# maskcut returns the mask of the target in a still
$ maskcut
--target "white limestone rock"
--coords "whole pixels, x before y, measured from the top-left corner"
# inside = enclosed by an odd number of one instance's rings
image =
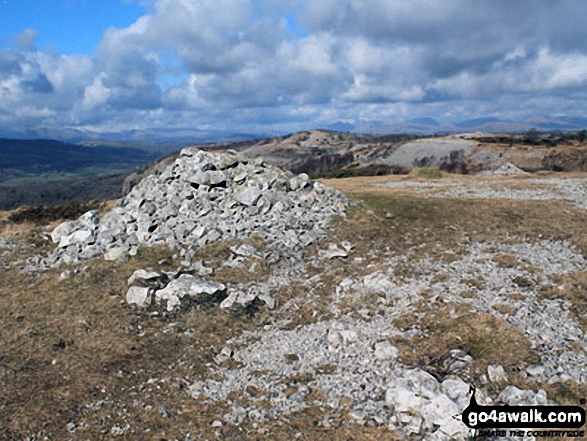
[[[128,286],[137,286],[158,287],[162,287],[168,279],[168,277],[166,274],[156,271],[151,270],[137,269],[131,276],[128,280]]]
[[[78,227],[78,223],[74,221],[69,221],[63,223],[59,225],[54,229],[50,235],[51,238],[54,243],[61,243],[62,239],[68,236],[74,232]]]
[[[122,262],[127,260],[129,255],[127,250],[123,248],[116,247],[109,249],[104,255],[104,259],[108,261],[113,261]]]
[[[226,288],[224,284],[216,282],[208,281],[202,279],[188,274],[181,274],[177,279],[173,280],[164,288],[156,291],[155,295],[156,303],[159,304],[165,303],[167,311],[172,311],[181,304],[184,297],[196,299],[202,296],[207,296],[209,297],[220,294],[225,291]]]
[[[397,359],[399,352],[397,348],[392,345],[389,341],[383,341],[375,344],[374,353],[375,357],[379,360],[393,360]]]
[[[548,404],[546,393],[542,390],[540,390],[536,393],[530,390],[523,390],[511,385],[505,388],[499,395],[496,400],[499,403],[512,406],[521,405],[544,405]]]
[[[253,283],[251,284],[243,284],[232,286],[228,289],[228,296],[220,303],[220,308],[224,310],[228,310],[233,308],[237,305],[241,307],[246,307],[252,304],[257,299],[265,304],[268,308],[273,309],[275,306],[275,300],[270,294],[269,286],[259,283]]]
[[[246,206],[252,206],[256,204],[262,196],[262,192],[258,188],[251,186],[246,186],[235,193],[234,196],[235,201],[240,203]]]
[[[126,300],[128,304],[137,306],[143,308],[150,306],[151,302],[151,293],[152,289],[147,287],[131,286],[128,290],[126,296]]]
[[[277,251],[284,259],[299,258],[302,248],[326,235],[324,228],[334,215],[343,215],[347,202],[340,192],[310,181],[306,175],[297,176],[265,164],[260,160],[250,161],[232,153],[211,153],[189,148],[183,151],[177,159],[160,173],[148,176],[141,181],[108,212],[101,216],[95,211],[84,214],[77,220],[61,224],[51,234],[52,241],[61,245],[44,261],[47,267],[56,266],[62,263],[75,263],[99,255],[105,255],[106,260],[125,260],[130,249],[134,255],[140,247],[164,245],[174,248],[195,249],[215,241],[238,240],[257,235],[264,241],[267,249]],[[244,257],[252,257],[246,247],[238,247],[233,250]],[[344,244],[334,253],[339,257],[349,249]]]
[[[507,382],[507,376],[504,369],[501,365],[489,365],[487,369],[488,377],[491,382],[498,383],[503,383]]]
[[[330,244],[327,250],[319,250],[318,256],[322,259],[344,258],[348,258],[348,251],[344,248],[336,244]]]

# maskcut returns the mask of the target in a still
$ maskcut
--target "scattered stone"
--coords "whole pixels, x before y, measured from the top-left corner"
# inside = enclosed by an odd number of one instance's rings
[[[130,425],[128,425],[128,424],[123,427],[119,426],[121,425],[116,424],[111,428],[110,433],[111,435],[116,437],[121,436],[128,432],[130,429]]]
[[[556,200],[562,203],[573,205],[582,209],[587,209],[587,201],[585,187],[587,183],[587,178],[570,178],[562,179],[556,178],[546,179],[540,178],[538,179],[524,179],[524,183],[528,185],[537,184],[535,188],[511,188],[506,185],[495,186],[493,181],[481,179],[467,182],[422,182],[396,181],[377,184],[377,186],[393,188],[409,188],[418,193],[426,193],[434,190],[434,197],[468,198],[528,200]]]
[[[189,267],[199,275],[202,276],[212,275],[214,272],[213,268],[206,267],[202,261],[198,261]]]
[[[214,359],[217,364],[221,364],[223,362],[233,357],[234,352],[230,347],[226,346],[221,350],[221,352],[214,357]]]
[[[79,426],[74,422],[69,422],[66,426],[67,431],[72,434],[76,432],[79,428]]]
[[[320,250],[318,254],[321,259],[346,258],[348,257],[348,251],[343,247],[336,244],[330,244],[327,250]]]
[[[110,261],[124,262],[124,261],[128,260],[128,253],[126,249],[115,247],[116,248],[112,248],[105,252],[104,257],[105,260]]]
[[[356,331],[354,330],[341,330],[340,333],[344,343],[354,342],[358,340],[358,335]]]
[[[224,284],[216,282],[206,281],[197,277],[187,274],[181,274],[178,278],[171,281],[166,287],[155,292],[155,298],[156,304],[161,304],[165,303],[167,311],[172,311],[181,304],[183,298],[185,297],[197,300],[202,297],[206,297],[208,300],[212,300],[216,297],[220,296],[225,292],[226,288]]]
[[[363,423],[367,415],[362,411],[358,410],[354,410],[348,415],[352,418]]]
[[[335,346],[339,345],[343,343],[343,338],[341,334],[338,330],[329,329],[327,335],[327,339],[330,345]]]
[[[541,377],[544,375],[545,371],[544,367],[540,365],[531,365],[533,366],[529,366],[526,368],[526,372],[532,377]]]
[[[495,175],[527,175],[528,173],[511,163],[508,162],[492,170],[487,171],[483,171],[476,174],[480,176]]]
[[[157,406],[157,411],[161,416],[165,418],[169,418],[171,415],[170,411],[169,410],[169,406],[166,404],[160,404],[158,405]]]
[[[270,287],[262,283],[251,283],[249,284],[242,284],[230,286],[228,290],[228,296],[220,303],[220,308],[225,310],[233,308],[236,305],[240,305],[240,307],[247,307],[253,304],[257,299],[271,309],[275,308],[275,300],[269,295]]]
[[[166,274],[151,270],[137,269],[133,274],[128,281],[128,286],[139,286],[157,288],[162,288],[169,282],[169,278]]]
[[[489,365],[487,369],[487,372],[489,380],[494,383],[503,383],[507,382],[507,376],[504,369],[501,365]]]
[[[530,390],[521,390],[514,386],[509,385],[500,393],[496,400],[499,403],[507,405],[544,405],[548,404],[546,393],[542,390],[540,390],[536,393]]]
[[[234,245],[230,247],[231,252],[235,254],[236,256],[249,257],[262,258],[262,257],[252,245],[246,244],[240,244],[238,245]]]
[[[385,400],[387,404],[394,407],[397,419],[402,425],[400,430],[408,436],[430,433],[437,439],[467,439],[469,432],[465,425],[453,419],[453,416],[462,412],[464,399],[457,397],[458,404],[443,393],[440,385],[434,377],[418,368],[413,370],[405,370],[402,377],[395,379],[391,384],[385,395]]]

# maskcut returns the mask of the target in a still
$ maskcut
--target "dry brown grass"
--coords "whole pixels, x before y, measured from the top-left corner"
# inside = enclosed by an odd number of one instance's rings
[[[63,282],[57,282],[61,267],[42,276],[24,276],[13,270],[0,272],[0,311],[0,439],[21,439],[38,432],[50,433],[54,439],[69,439],[65,426],[71,421],[86,421],[92,425],[79,435],[84,439],[108,439],[111,426],[129,424],[138,431],[119,439],[183,439],[189,431],[209,439],[290,439],[299,432],[302,440],[401,439],[388,430],[349,425],[342,414],[343,426],[329,429],[316,427],[326,411],[315,406],[280,422],[272,421],[263,425],[269,432],[261,435],[253,426],[211,428],[211,422],[221,418],[228,410],[228,403],[204,403],[194,399],[185,391],[187,385],[201,375],[209,375],[208,364],[228,339],[272,322],[280,312],[261,309],[255,314],[230,315],[211,305],[193,309],[175,317],[148,316],[124,305],[127,279],[135,269],[149,267],[175,269],[178,263],[173,261],[169,250],[161,248],[142,251],[123,265],[96,259],[78,267],[87,269]],[[329,302],[337,284],[346,276],[359,278],[378,268],[388,255],[411,252],[414,259],[427,255],[440,259],[454,259],[466,243],[504,238],[569,240],[587,254],[586,211],[549,202],[441,199],[414,196],[408,191],[372,187],[372,183],[395,179],[389,176],[328,181],[347,192],[359,204],[333,226],[330,242],[349,240],[356,248],[346,260],[330,260],[325,268],[309,268],[308,277],[325,270],[312,299],[291,310],[290,328],[330,318]],[[471,353],[480,372],[489,364],[520,366],[537,361],[524,335],[495,317],[471,312],[455,305],[442,305],[434,309],[420,307],[423,318],[406,317],[404,326],[419,325],[430,337],[396,342],[406,363],[424,364],[442,352],[459,347]],[[39,228],[29,225],[13,226],[0,216],[1,233],[23,231],[21,250],[4,257],[15,260],[50,247],[41,237]],[[562,279],[566,289],[542,294],[567,297],[585,318],[585,272]],[[261,280],[267,276],[266,268],[251,274],[246,267],[217,270],[213,277],[224,282]],[[227,243],[200,250],[195,259],[203,259],[210,266],[218,266],[230,253]],[[528,385],[569,400],[586,394],[578,385],[566,384],[549,387],[538,384]],[[275,295],[280,304],[305,296],[307,287],[295,283]],[[394,269],[398,280],[415,276],[408,265]],[[100,409],[89,410],[86,405],[108,399]],[[167,404],[170,417],[158,413],[157,406]],[[356,299],[347,302],[349,308],[373,299]],[[464,180],[473,178],[448,176],[442,180]],[[325,241],[307,251],[316,254]],[[166,381],[147,385],[151,377]],[[366,258],[361,263],[354,262],[355,255]]]
[[[471,355],[477,372],[482,373],[486,371],[488,365],[499,364],[506,368],[523,367],[530,364],[538,363],[540,359],[537,353],[531,349],[527,336],[522,332],[514,328],[503,320],[489,314],[472,311],[468,306],[461,304],[440,304],[433,307],[424,306],[417,310],[421,314],[417,317],[413,315],[405,316],[396,322],[399,327],[406,329],[417,326],[424,331],[423,335],[409,340],[398,338],[393,340],[400,350],[400,357],[403,362],[410,365],[426,367],[432,360],[439,359],[453,349],[460,349]]]
[[[416,167],[409,174],[410,177],[414,177],[419,178],[425,180],[431,179],[435,180],[443,177],[443,173],[436,167],[424,167],[420,168]]]
[[[545,287],[540,291],[542,296],[546,298],[559,298],[569,300],[572,306],[569,311],[576,318],[584,332],[587,332],[587,271],[577,271],[559,278],[558,286]]]
[[[272,315],[263,308],[253,315],[226,313],[214,305],[195,308],[177,317],[150,316],[126,306],[123,301],[127,279],[135,269],[150,267],[170,270],[176,267],[170,251],[164,248],[142,249],[137,256],[122,264],[96,259],[81,265],[84,270],[59,283],[58,276],[66,267],[55,269],[41,276],[23,275],[14,270],[3,272],[0,288],[0,339],[3,343],[0,354],[0,439],[19,440],[38,433],[50,434],[53,439],[68,439],[67,423],[82,421],[91,425],[80,433],[84,439],[109,439],[111,427],[130,425],[133,429],[118,439],[184,439],[187,433],[199,434],[211,439],[291,439],[292,434],[303,433],[301,439],[399,439],[389,430],[347,425],[328,429],[317,427],[325,409],[310,409],[292,416],[285,421],[270,421],[263,425],[268,431],[262,435],[252,426],[213,428],[211,422],[221,420],[230,407],[227,403],[204,403],[194,399],[186,392],[186,387],[201,375],[210,375],[208,366],[228,339],[269,323]],[[222,250],[214,248],[201,250],[200,257],[211,259]],[[163,405],[170,411],[167,417],[156,410]],[[98,409],[90,410],[87,405],[101,403]],[[310,317],[300,317],[299,324]],[[185,330],[191,332],[191,337],[184,335]],[[159,379],[149,384],[148,379]]]
[[[163,248],[143,250],[129,262],[119,265],[101,260],[89,261],[82,272],[63,282],[57,280],[62,267],[39,277],[22,275],[13,270],[3,273],[3,282],[0,286],[0,306],[3,311],[0,328],[0,340],[4,343],[0,349],[0,403],[1,439],[23,439],[26,435],[45,431],[57,439],[67,438],[66,423],[82,419],[93,424],[83,435],[89,439],[102,439],[115,423],[130,424],[141,431],[150,430],[150,434],[140,439],[153,439],[209,430],[210,421],[221,418],[223,405],[202,407],[185,392],[186,385],[176,379],[189,378],[207,371],[206,365],[221,348],[226,340],[248,328],[252,329],[262,325],[263,315],[235,317],[214,307],[190,310],[170,331],[165,329],[175,318],[152,317],[129,308],[122,303],[128,277],[136,268],[161,267],[160,261],[171,262],[170,251]],[[131,389],[145,382],[150,378],[168,378],[166,387],[146,391],[134,390],[147,405],[168,404],[173,418],[166,418],[153,411],[147,412],[135,403]],[[112,400],[113,404],[95,412],[89,412],[84,406],[102,399]],[[126,407],[126,416],[116,409],[117,404]],[[188,329],[194,334],[192,339],[181,334]],[[178,360],[184,360],[185,366],[177,366]],[[108,421],[108,414],[118,415]]]
[[[548,184],[532,183],[526,182],[531,179],[542,178],[559,178],[563,179],[574,178],[587,178],[587,173],[583,172],[568,172],[562,173],[556,172],[543,171],[536,173],[513,176],[500,175],[480,176],[457,174],[442,172],[442,183],[447,185],[454,183],[472,184],[481,182],[486,184],[510,188],[540,188]],[[412,173],[414,174],[404,175],[366,176],[343,178],[345,179],[320,179],[319,181],[326,185],[336,188],[348,194],[374,193],[381,194],[413,194],[413,191],[408,188],[379,187],[376,185],[391,182],[416,181],[426,182],[428,179],[419,177],[419,172]]]
[[[354,243],[367,242],[367,249],[375,244],[401,253],[414,245],[420,245],[422,251],[434,256],[446,258],[445,250],[458,250],[461,243],[470,241],[487,242],[497,239],[504,240],[568,240],[579,248],[587,256],[587,232],[584,227],[587,223],[587,211],[550,201],[531,201],[496,199],[431,198],[413,193],[408,189],[396,189],[372,186],[377,183],[405,179],[401,177],[363,177],[323,181],[328,185],[333,186],[349,194],[359,205],[349,216],[350,222],[340,222],[336,234]],[[476,178],[468,176],[449,178],[471,180]],[[386,218],[387,213],[394,215],[390,220]],[[368,215],[368,209],[374,213]]]

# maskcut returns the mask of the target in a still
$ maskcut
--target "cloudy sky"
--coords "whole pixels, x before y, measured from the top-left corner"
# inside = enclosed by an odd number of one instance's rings
[[[587,3],[582,0],[133,0],[0,0],[0,135],[33,130],[76,130],[108,134],[130,130],[187,133],[193,130],[234,133],[274,134],[339,124],[360,129],[393,126],[416,119],[432,118],[442,123],[485,117],[516,120],[537,116],[581,116],[587,113]]]

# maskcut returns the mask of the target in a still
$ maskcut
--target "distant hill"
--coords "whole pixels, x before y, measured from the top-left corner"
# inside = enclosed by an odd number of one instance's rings
[[[151,161],[159,156],[159,152],[150,152],[136,148],[122,147],[96,146],[89,147],[64,143],[59,141],[51,140],[36,140],[0,139],[0,185],[16,185],[24,183],[34,183],[42,181],[80,177],[118,174],[122,172],[129,172]]]
[[[65,204],[76,201],[81,202],[96,200],[109,200],[121,197],[122,186],[127,174],[99,176],[61,180],[55,180],[17,185],[0,186],[0,210],[11,210],[23,205],[30,206],[50,206],[58,204]]]
[[[306,173],[313,177],[337,177],[408,173],[415,167],[437,167],[447,172],[470,173],[490,171],[509,164],[529,172],[540,170],[567,171],[587,171],[587,135],[584,130],[576,133],[542,133],[535,129],[516,135],[483,133],[479,132],[446,136],[423,136],[404,134],[371,135],[320,129],[290,134],[278,137],[225,143],[195,144],[199,149],[211,151],[235,150],[247,158],[262,157],[267,163],[288,169],[295,173]],[[90,140],[84,146],[67,144],[50,140],[28,141],[0,139],[0,210],[14,208],[20,205],[52,204],[95,199],[113,199],[127,193],[143,178],[152,174],[159,174],[178,157],[179,151],[169,153],[155,161],[158,153],[125,146],[122,142],[107,147]],[[494,118],[464,122],[471,125],[482,122],[488,125],[495,124]],[[434,120],[422,118],[413,123],[434,124]],[[533,120],[535,127],[542,120]]]
[[[159,151],[149,151],[138,148],[100,145],[85,146],[44,139],[34,140],[6,139],[0,138],[0,210],[12,209],[21,205],[48,205],[67,202],[119,197],[124,179],[129,174],[160,156]]]

